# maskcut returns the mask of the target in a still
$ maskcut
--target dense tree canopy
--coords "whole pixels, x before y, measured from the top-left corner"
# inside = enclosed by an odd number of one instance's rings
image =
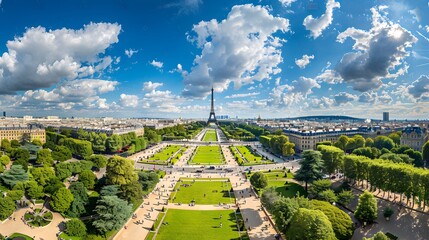
[[[81,181],[87,189],[93,189],[95,184],[96,179],[96,175],[90,170],[83,170],[79,175],[78,179],[80,183]]]
[[[311,209],[318,210],[322,211],[330,221],[332,225],[333,230],[337,239],[342,240],[347,240],[351,239],[354,230],[353,225],[352,218],[343,211],[337,207],[327,202],[315,200],[310,201]]]
[[[82,237],[86,236],[86,232],[87,230],[85,224],[80,220],[75,218],[66,222],[66,231],[67,235],[77,237]]]
[[[114,230],[120,229],[132,214],[132,205],[127,203],[127,201],[121,199],[116,196],[102,196],[98,202],[96,207],[95,211],[99,216],[99,218],[93,222],[93,226],[101,233],[104,234],[109,231]]]
[[[70,190],[66,188],[60,188],[52,195],[50,203],[51,207],[56,211],[62,213],[68,210],[70,206],[74,199],[74,197]]]
[[[48,149],[42,149],[37,152],[37,154],[36,163],[41,165],[50,167],[51,166],[54,164],[54,160],[51,155],[51,151]]]
[[[79,217],[85,214],[86,212],[86,206],[89,202],[89,198],[88,195],[87,190],[82,182],[74,182],[70,185],[69,189],[73,196],[73,202],[72,202],[70,207],[66,213],[67,216],[74,217]]]
[[[138,180],[138,176],[137,175],[134,171],[134,162],[131,160],[122,157],[116,156],[114,156],[108,160],[107,166],[106,173],[107,182],[110,184],[119,185],[125,185]]]
[[[9,217],[15,210],[16,206],[13,200],[9,197],[4,197],[0,196],[0,220],[2,221]]]
[[[28,176],[27,172],[25,171],[21,165],[12,165],[11,169],[7,171],[2,175],[0,177],[4,183],[10,187],[11,188],[16,184],[19,182],[23,182],[27,181],[29,177]]]
[[[381,149],[385,148],[389,150],[393,148],[395,145],[394,141],[390,138],[385,136],[377,136],[374,140],[374,146],[379,149],[381,150]]]
[[[93,162],[94,167],[97,167],[95,168],[100,169],[106,167],[107,163],[107,158],[103,155],[93,155],[89,157],[88,156],[87,160]]]
[[[322,153],[322,159],[324,163],[324,171],[328,174],[333,174],[337,171],[341,170],[343,165],[343,163],[344,151],[336,147],[332,146],[323,145],[319,145],[317,149]]]
[[[299,208],[293,216],[291,220],[290,225],[286,233],[286,238],[289,240],[317,239],[330,240],[335,240],[336,238],[331,223],[327,217],[322,211],[318,210],[312,210],[303,208]]]
[[[40,185],[44,186],[47,184],[48,180],[55,177],[55,171],[50,167],[39,167],[31,169],[31,173],[32,175],[34,180],[38,182]]]

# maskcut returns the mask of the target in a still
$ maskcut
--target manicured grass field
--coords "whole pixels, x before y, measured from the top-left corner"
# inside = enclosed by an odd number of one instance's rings
[[[216,132],[215,130],[207,130],[203,139],[203,141],[207,141],[207,142],[211,141],[214,142],[212,141],[217,141],[217,137]]]
[[[274,187],[279,194],[285,197],[295,197],[298,191],[300,196],[307,196],[308,194],[304,189],[303,187],[296,183],[289,181],[293,178],[293,174],[289,172],[287,173],[287,177],[284,176],[284,171],[273,171],[269,172],[264,172],[268,179],[268,184],[267,188],[272,187]],[[263,190],[259,193],[262,194]]]
[[[169,240],[173,239],[180,240],[195,240],[208,239],[212,240],[241,239],[237,228],[236,221],[233,210],[198,211],[190,210],[183,210],[169,209],[157,235],[156,240]],[[242,232],[243,236],[247,233]],[[223,227],[219,227],[221,223]],[[223,218],[220,218],[221,214]],[[247,239],[245,236],[243,239]]]
[[[224,157],[221,150],[220,146],[199,146],[196,150],[196,152],[194,156],[191,160],[191,164],[207,164],[211,165],[222,164],[224,161]]]
[[[67,240],[80,240],[83,238],[77,237],[68,236],[66,233],[62,232],[64,233],[61,233],[59,237],[62,239]]]
[[[274,163],[273,162],[263,159],[262,156],[261,156],[252,150],[251,147],[245,146],[237,146],[236,148],[244,157],[245,158],[242,165],[246,166],[249,165],[268,164]]]
[[[181,147],[182,146],[176,145],[172,145],[168,146],[161,151],[155,154],[151,157],[142,161],[143,162],[158,164],[167,164],[167,160],[177,152]]]
[[[16,237],[21,237],[26,240],[33,240],[33,238],[31,238],[31,237],[24,234],[19,233],[15,233],[10,236],[8,237],[11,239],[18,238]]]
[[[233,203],[234,199],[234,195],[231,191],[231,196],[228,191],[231,190],[231,186],[230,182],[227,182],[227,179],[217,180],[212,181],[208,180],[200,181],[197,179],[196,181],[190,180],[177,183],[175,187],[178,191],[175,195],[173,193],[174,203],[190,204],[192,200],[195,200],[195,204],[208,204],[229,203]],[[187,185],[186,187],[183,185]]]

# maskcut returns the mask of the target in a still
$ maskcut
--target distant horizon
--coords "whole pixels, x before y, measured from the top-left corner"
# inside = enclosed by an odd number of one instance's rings
[[[195,119],[207,121],[208,117],[204,118],[205,117],[185,117],[187,118],[181,117],[141,117],[115,117],[109,116],[89,117],[85,117],[69,116],[71,117],[54,115],[37,116],[27,115],[16,116],[10,115],[12,116],[6,116],[6,118],[22,118],[26,116],[30,116],[34,118],[45,118],[49,116],[53,116],[58,117],[61,119],[68,119],[72,118],[85,119],[95,119],[99,118],[100,119],[104,118],[123,119],[178,119],[182,119],[186,120]],[[356,119],[364,120],[368,119],[383,122],[382,118],[367,118],[357,117],[346,115],[304,115],[300,116],[288,117],[264,118],[261,115],[261,120],[271,120],[288,119],[303,118],[316,117],[314,118],[321,117],[344,117]],[[259,116],[253,117],[247,117],[239,118],[228,116],[228,119],[218,119],[218,121],[239,120],[243,120],[248,119],[257,120]],[[401,121],[429,121],[429,119],[396,119],[390,117],[388,122]]]

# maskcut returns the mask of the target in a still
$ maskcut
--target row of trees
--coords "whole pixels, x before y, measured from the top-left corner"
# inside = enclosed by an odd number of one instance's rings
[[[344,158],[344,174],[349,180],[360,182],[362,187],[371,188],[374,192],[376,189],[391,193],[398,193],[398,194],[407,196],[407,202],[411,199],[413,199],[413,204],[416,203],[426,205],[429,201],[429,170],[414,167],[408,164],[402,163],[395,163],[389,160],[371,159],[361,156],[349,155]]]
[[[278,154],[285,156],[290,156],[294,154],[295,154],[295,149],[294,151],[295,144],[291,142],[289,142],[289,138],[285,135],[269,135],[265,136],[260,136],[259,140],[263,146],[270,149],[273,153]]]

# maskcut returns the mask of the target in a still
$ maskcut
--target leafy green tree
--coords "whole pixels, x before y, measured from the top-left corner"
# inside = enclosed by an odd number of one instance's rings
[[[423,167],[424,165],[423,157],[421,152],[412,149],[408,149],[404,151],[404,154],[408,155],[410,158],[414,159],[413,164],[417,167]]]
[[[338,202],[344,205],[348,205],[354,198],[354,195],[352,191],[350,190],[344,190],[339,193],[338,192],[337,199],[338,197]]]
[[[337,171],[342,169],[343,163],[344,151],[339,148],[333,146],[319,145],[317,149],[322,153],[322,159],[324,163],[325,171],[328,174],[333,174]]]
[[[7,139],[2,139],[1,144],[1,148],[4,150],[10,149],[11,148],[11,144],[9,140]]]
[[[285,156],[291,156],[295,154],[295,149],[294,151],[295,145],[295,144],[290,142],[286,142],[282,147],[282,155]]]
[[[105,156],[101,155],[93,155],[87,158],[89,159],[86,160],[93,162],[93,165],[98,169],[100,169],[106,167],[107,163],[107,158]]]
[[[275,189],[274,187],[271,187],[264,190],[261,197],[261,202],[266,209],[270,212],[273,213],[275,209],[276,205],[276,204],[280,199],[281,197]]]
[[[30,199],[38,199],[42,198],[45,195],[43,189],[44,191],[43,186],[41,186],[35,181],[30,181],[26,182],[26,193]]]
[[[334,240],[336,239],[331,223],[327,217],[322,211],[318,210],[314,210],[299,208],[293,216],[291,220],[290,225],[286,233],[286,238],[289,240],[315,239]]]
[[[19,182],[23,182],[27,181],[29,177],[28,176],[27,172],[25,171],[21,165],[12,165],[10,170],[7,171],[2,175],[0,177],[6,185],[7,185],[11,188],[16,184]]]
[[[37,146],[42,146],[43,144],[41,140],[39,139],[35,139],[32,141],[32,145],[33,144]]]
[[[9,197],[0,197],[0,220],[2,221],[6,219],[15,211],[16,207],[16,206],[13,200]]]
[[[106,177],[108,185],[109,184],[120,185],[125,185],[135,181],[139,179],[137,175],[134,171],[134,162],[131,160],[122,157],[116,156],[114,156],[108,160],[106,172]]]
[[[15,160],[13,164],[16,165],[20,165],[26,170],[28,170],[28,163],[30,156],[29,150],[21,148],[16,148],[11,151],[11,157]]]
[[[0,165],[6,166],[7,165],[10,163],[10,159],[7,155],[4,155],[0,156]]]
[[[323,171],[324,167],[323,162],[321,158],[322,154],[320,152],[311,150],[303,151],[303,155],[304,159],[300,162],[301,168],[296,172],[295,179],[299,181],[304,181],[305,183],[305,190],[309,189],[308,188],[308,183],[312,183],[314,181],[322,178],[323,176]]]
[[[368,137],[368,138],[365,139],[365,147],[373,147],[374,146],[374,142],[373,139],[372,139]]]
[[[358,205],[354,214],[356,218],[362,222],[372,223],[377,217],[377,202],[375,198],[370,192],[366,191],[364,193],[360,195]]]
[[[44,186],[47,184],[48,180],[55,177],[55,172],[52,168],[44,166],[45,167],[40,167],[34,168],[31,170],[31,174],[32,174],[34,180],[38,182],[40,185]]]
[[[67,147],[63,146],[55,146],[52,152],[51,153],[53,159],[62,162],[68,160],[72,158],[72,154],[70,150]]]
[[[317,198],[320,200],[321,200],[332,203],[337,202],[337,197],[334,192],[333,190],[329,189],[324,191],[323,191],[319,193]]]
[[[332,182],[328,179],[321,179],[313,181],[313,182],[309,190],[309,194],[310,193],[315,196],[317,196],[322,192],[331,189],[332,185]]]
[[[65,187],[64,183],[57,178],[53,178],[49,179],[45,187],[44,188],[45,193],[52,195],[60,189]]]
[[[87,233],[87,230],[85,224],[80,220],[76,218],[75,218],[66,222],[66,232],[69,236],[80,237],[85,237]]]
[[[70,190],[66,188],[60,188],[53,194],[50,203],[51,207],[56,211],[62,213],[68,210],[70,206],[74,199],[74,197]]]
[[[113,135],[107,138],[106,141],[106,146],[108,151],[112,153],[115,152],[116,152],[122,148],[123,146],[122,138],[118,135],[117,134],[113,134]]]
[[[93,153],[91,142],[84,140],[75,139],[71,138],[67,138],[65,139],[64,140],[64,146],[68,147],[74,156],[81,158],[86,158],[92,155]]]
[[[116,196],[120,193],[119,188],[119,186],[115,185],[109,185],[105,186],[101,189],[100,194],[102,196]]]
[[[357,155],[364,156],[365,156],[372,159],[377,158],[381,155],[381,151],[378,149],[374,147],[362,147],[360,148],[354,149],[352,153]]]
[[[397,163],[401,163],[401,162],[409,164],[413,164],[414,159],[410,158],[408,155],[404,154],[386,153],[382,155],[381,154],[380,159],[390,160]]]
[[[364,236],[363,240],[389,240],[390,238],[382,232],[377,232],[374,236],[370,238],[365,238]]]
[[[314,210],[319,210],[323,212],[329,220],[331,222],[333,230],[337,239],[342,240],[347,240],[351,239],[354,230],[353,226],[353,222],[350,216],[343,211],[337,207],[329,203],[323,201],[313,200],[310,202],[311,206],[310,208]]]
[[[3,173],[5,169],[5,167],[4,166],[0,164],[0,173]]]
[[[79,176],[78,180],[83,183],[86,188],[89,189],[93,189],[95,184],[96,176],[91,170],[83,170],[79,175]]]
[[[429,165],[429,141],[428,141],[423,145],[422,150],[423,161],[425,162],[426,169]]]
[[[21,145],[18,140],[11,140],[10,144],[11,142],[11,147],[14,148],[19,148]]]
[[[268,179],[266,175],[261,172],[257,172],[253,174],[250,179],[250,183],[256,188],[261,189],[265,188],[268,184]]]
[[[124,223],[128,220],[132,213],[132,205],[127,203],[127,201],[121,199],[116,196],[102,196],[98,201],[96,206],[95,211],[99,216],[98,220],[93,221],[93,225],[100,233],[104,234],[109,231],[114,230],[121,228]]]
[[[374,140],[374,146],[379,149],[381,150],[381,149],[385,148],[389,150],[393,148],[395,145],[394,141],[390,138],[385,136],[377,136]]]
[[[13,201],[17,201],[21,199],[24,195],[24,191],[22,190],[11,190],[7,192],[7,196],[11,198]]]
[[[408,150],[413,149],[407,145],[399,145],[391,149],[392,154],[393,153],[400,154],[404,154],[406,150]]]
[[[86,189],[83,183],[79,182],[74,182],[70,185],[69,189],[71,193],[72,193],[74,198],[72,203],[71,204],[69,209],[67,210],[66,215],[70,217],[80,217],[86,213],[86,206],[89,202],[89,197]]]
[[[346,151],[348,142],[349,142],[349,138],[347,136],[343,135],[341,135],[338,139],[338,140],[334,145],[339,148],[343,150],[344,151]]]
[[[391,139],[392,139],[395,144],[398,145],[400,144],[400,138],[402,134],[401,132],[394,132],[396,133],[392,133],[387,136]]]
[[[143,191],[146,192],[147,192],[154,188],[155,186],[159,181],[159,175],[154,172],[146,172],[142,171],[138,173],[138,180],[142,186]]]
[[[122,193],[121,194],[121,198],[126,200],[131,203],[135,204],[139,202],[139,200],[143,199],[144,191],[143,193],[142,185],[137,181],[135,181],[128,184],[124,185],[121,186]]]

